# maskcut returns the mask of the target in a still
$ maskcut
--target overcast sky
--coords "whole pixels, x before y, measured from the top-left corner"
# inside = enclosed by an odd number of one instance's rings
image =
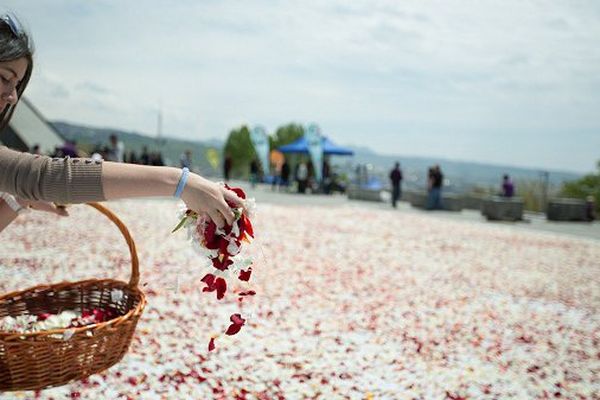
[[[600,155],[600,1],[516,0],[480,1],[275,1],[126,1],[6,0],[2,4],[24,20],[36,43],[36,68],[27,95],[47,118],[156,134],[157,109],[164,109],[164,135],[197,139],[226,138],[229,130],[242,124],[261,124],[271,132],[286,122],[318,123],[324,133],[340,144],[364,145],[384,154],[427,156],[581,172],[594,170]]]

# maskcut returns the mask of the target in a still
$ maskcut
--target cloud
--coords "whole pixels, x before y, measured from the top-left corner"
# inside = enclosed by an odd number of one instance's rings
[[[78,83],[75,86],[76,89],[79,90],[99,95],[106,95],[110,94],[110,90],[105,87],[102,86],[90,81],[86,81]]]

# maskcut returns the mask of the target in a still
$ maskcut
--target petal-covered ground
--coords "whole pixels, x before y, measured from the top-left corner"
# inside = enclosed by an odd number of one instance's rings
[[[176,223],[176,203],[165,200],[123,201],[109,205],[130,229],[137,243],[148,304],[127,357],[111,369],[84,381],[38,393],[28,392],[0,394],[0,398],[167,399],[544,399],[549,398],[600,399],[600,241],[516,230],[508,226],[446,220],[434,216],[346,206],[337,207],[260,205],[254,222],[257,239],[245,252],[254,259],[253,286],[258,295],[239,303],[230,293],[218,303],[213,293],[202,293],[203,264],[185,241],[185,233],[169,234]],[[0,234],[0,294],[42,283],[98,277],[128,278],[128,256],[123,239],[111,223],[91,208],[76,205],[67,219],[31,213]],[[239,311],[248,321],[237,336],[216,339],[217,349],[209,353],[207,347],[210,335],[226,330],[230,315]]]

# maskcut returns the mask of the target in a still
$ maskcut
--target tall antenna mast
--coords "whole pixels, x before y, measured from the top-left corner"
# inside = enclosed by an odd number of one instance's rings
[[[162,106],[162,102],[160,102],[159,105],[158,113],[157,118],[157,140],[160,141],[162,137],[163,131],[163,123]]]

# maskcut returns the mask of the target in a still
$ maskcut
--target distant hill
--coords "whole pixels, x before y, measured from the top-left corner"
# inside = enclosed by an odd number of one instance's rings
[[[469,190],[474,186],[486,188],[491,186],[498,187],[502,175],[506,173],[518,181],[542,181],[541,170],[461,161],[422,157],[381,155],[366,147],[347,146],[355,151],[354,157],[337,157],[332,160],[340,171],[348,173],[351,177],[357,163],[372,165],[372,174],[378,175],[387,184],[387,173],[396,161],[400,161],[405,175],[405,187],[410,188],[425,188],[427,167],[439,163],[450,184],[449,189],[458,192]],[[216,139],[211,139],[204,142],[169,138],[158,139],[138,132],[128,132],[116,129],[84,126],[57,120],[51,124],[67,139],[75,140],[85,149],[89,151],[96,145],[103,146],[109,144],[109,136],[114,133],[123,141],[127,151],[132,150],[139,154],[143,146],[147,146],[150,151],[161,151],[166,162],[172,165],[178,165],[180,155],[187,149],[192,150],[194,163],[199,171],[207,175],[220,175],[220,168],[214,169],[208,162],[205,155],[209,148],[217,149],[221,153],[224,143]],[[560,171],[549,171],[548,177],[550,185],[556,188],[566,181],[577,179],[582,175]]]
[[[150,152],[161,152],[167,165],[178,165],[181,154],[187,149],[192,150],[192,159],[196,170],[207,175],[215,175],[220,173],[220,168],[214,169],[209,163],[205,155],[209,148],[217,149],[220,153],[223,146],[222,142],[212,139],[206,142],[193,141],[171,138],[163,138],[159,139],[137,132],[129,132],[112,128],[101,128],[81,125],[60,121],[50,122],[65,139],[77,141],[79,147],[88,152],[97,146],[101,147],[109,145],[109,138],[110,134],[116,134],[125,146],[126,152],[133,151],[139,156],[143,147],[146,146]]]

